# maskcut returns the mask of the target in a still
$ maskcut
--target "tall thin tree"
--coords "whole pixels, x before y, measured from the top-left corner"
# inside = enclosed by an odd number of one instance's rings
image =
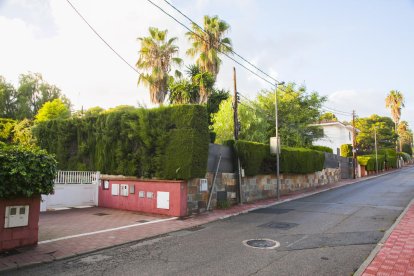
[[[177,38],[175,37],[167,39],[168,30],[160,30],[154,27],[150,27],[149,30],[150,36],[137,38],[141,42],[141,47],[139,53],[139,58],[136,64],[136,67],[146,71],[139,76],[138,84],[142,83],[149,88],[150,94],[150,99],[152,103],[159,104],[163,103],[168,92],[168,82],[172,65],[181,65],[182,61],[180,58],[176,57],[178,53],[178,46],[175,45]],[[177,70],[175,74],[180,74]]]

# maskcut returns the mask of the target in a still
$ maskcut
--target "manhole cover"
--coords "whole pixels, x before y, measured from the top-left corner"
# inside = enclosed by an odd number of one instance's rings
[[[259,227],[275,229],[287,230],[297,226],[299,225],[295,223],[279,222],[269,222],[258,226]]]
[[[110,215],[106,213],[97,213],[93,215],[100,216]]]
[[[276,241],[269,239],[250,239],[252,240],[247,240],[243,241],[244,245],[255,248],[262,249],[272,249],[276,248],[280,246],[280,243]]]

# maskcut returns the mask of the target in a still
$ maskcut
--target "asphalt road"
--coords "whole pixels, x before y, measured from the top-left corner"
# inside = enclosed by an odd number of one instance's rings
[[[414,167],[385,176],[263,209],[205,225],[194,229],[175,232],[163,237],[134,243],[44,265],[8,272],[8,275],[352,275],[367,257],[378,242],[414,196]],[[271,250],[246,247],[242,241],[257,238],[265,238],[279,241],[280,247]]]

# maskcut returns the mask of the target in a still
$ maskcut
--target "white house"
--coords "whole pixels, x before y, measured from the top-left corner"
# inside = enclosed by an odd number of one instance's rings
[[[313,124],[310,126],[317,126],[322,128],[324,133],[324,137],[314,141],[313,144],[318,145],[324,146],[332,148],[335,155],[339,151],[342,144],[352,144],[353,138],[353,127],[350,125],[346,125],[340,122],[322,122],[324,123]],[[357,128],[355,132],[360,132]]]

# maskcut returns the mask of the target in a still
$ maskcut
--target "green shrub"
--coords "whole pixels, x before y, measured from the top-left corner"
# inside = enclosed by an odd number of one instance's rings
[[[404,152],[398,152],[397,155],[398,157],[402,157],[404,161],[404,162],[408,162],[408,161],[412,160],[412,158],[408,153]]]
[[[340,155],[343,157],[352,157],[353,155],[352,149],[353,149],[351,144],[343,144],[342,146],[341,144],[340,151]]]
[[[13,134],[13,130],[15,126],[18,123],[14,120],[5,118],[0,118],[0,140],[1,142],[10,143],[12,142]]]
[[[270,145],[239,140],[235,142],[235,148],[247,176],[252,176],[260,174],[275,173],[276,169],[276,158],[270,154]],[[323,170],[323,168],[325,157],[324,153],[319,151],[309,149],[301,148],[282,147],[280,157],[280,172],[285,173],[294,173],[305,174]]]
[[[129,107],[117,108],[92,116],[62,120],[54,120],[43,122],[37,125],[34,131],[40,147],[56,155],[59,168],[66,170],[98,170],[107,174],[118,174],[150,178],[153,177],[165,179],[186,179],[205,176],[207,166],[209,137],[207,112],[205,107],[197,105],[178,105],[170,107],[162,107],[154,109],[146,109]]]
[[[411,157],[413,153],[413,152],[411,144],[403,144],[402,149],[402,151],[410,155]]]
[[[360,155],[362,156],[357,156],[358,165],[359,163],[361,166],[365,166],[365,169],[368,171],[375,171],[376,169],[376,156],[374,155]],[[379,155],[377,156],[378,160],[378,170],[382,170],[384,169],[384,165],[385,157],[384,155]]]
[[[35,149],[31,149],[14,146],[3,146],[0,147],[0,198],[30,197],[42,194],[49,194],[53,192],[53,182],[56,172],[56,162],[54,158],[43,150]]]
[[[314,145],[315,146],[311,146],[310,149],[320,151],[322,152],[333,153],[333,149],[329,147],[324,146]]]
[[[397,168],[398,162],[397,154],[395,150],[396,149],[386,148],[378,151],[378,153],[385,156],[385,161],[387,169],[388,168]]]

